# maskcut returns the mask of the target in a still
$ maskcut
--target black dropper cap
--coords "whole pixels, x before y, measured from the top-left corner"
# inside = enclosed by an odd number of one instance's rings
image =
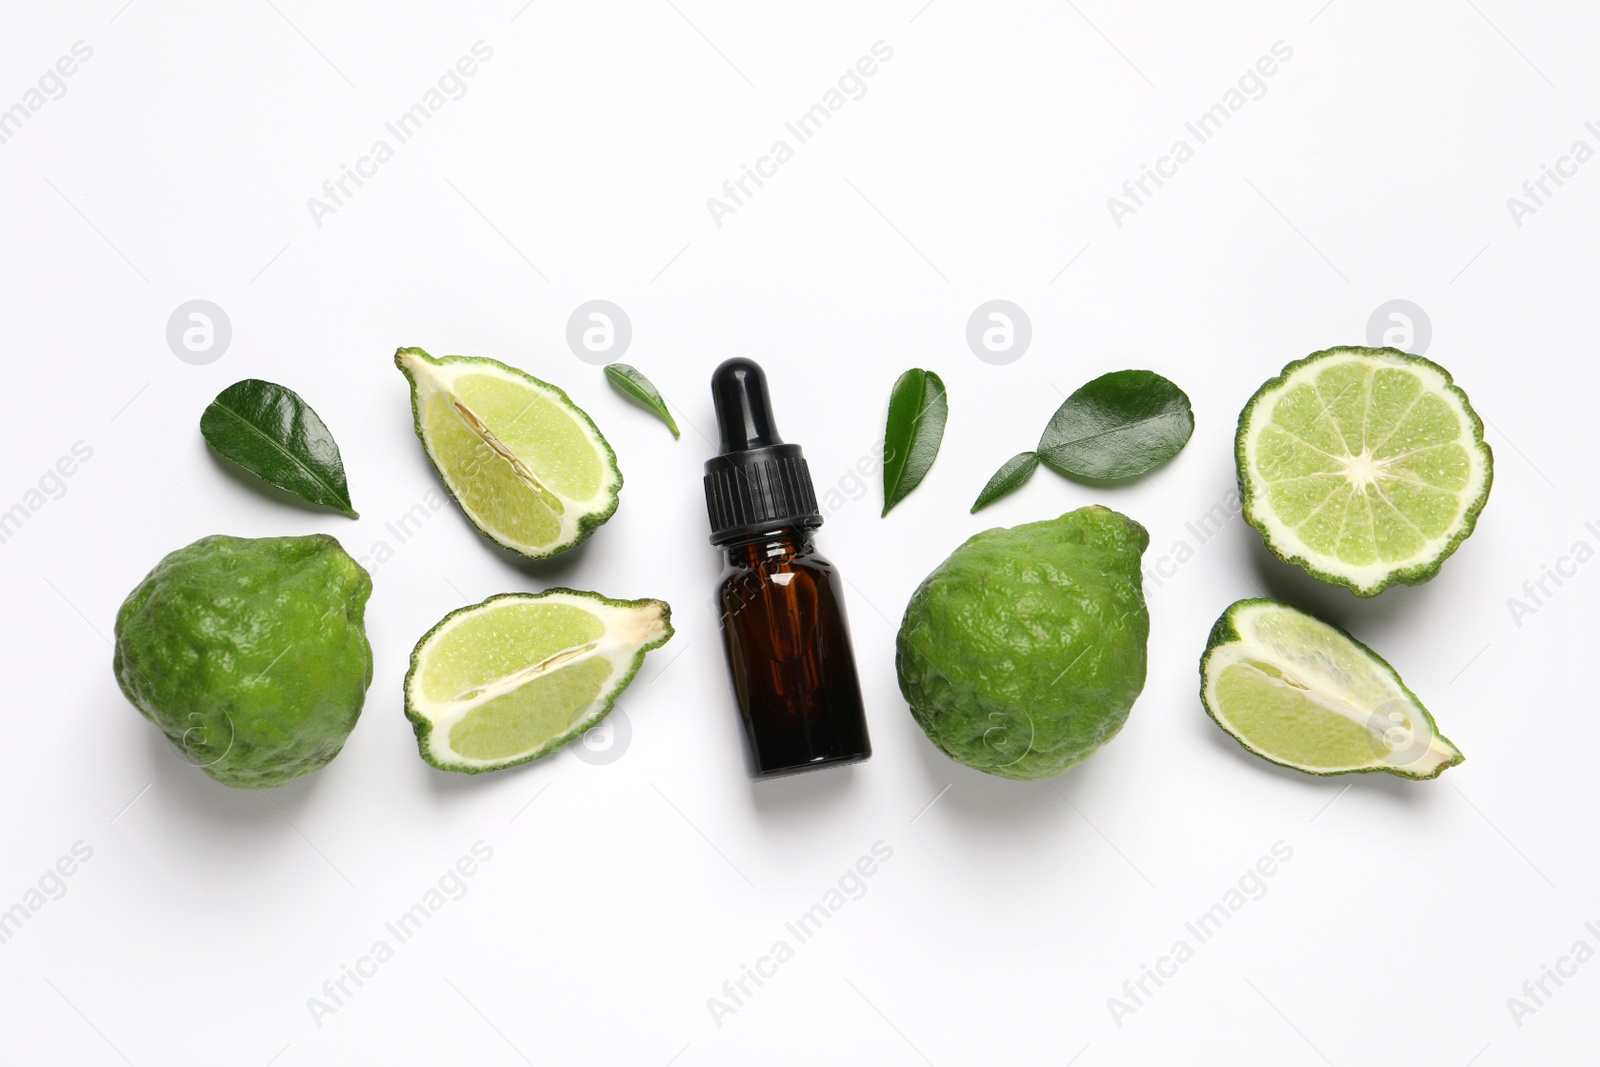
[[[783,443],[773,423],[765,374],[757,363],[740,357],[724,361],[712,375],[711,386],[720,434],[720,454],[706,462],[704,483],[713,544],[722,545],[769,530],[785,527],[817,528],[822,522],[808,468],[799,445]]]

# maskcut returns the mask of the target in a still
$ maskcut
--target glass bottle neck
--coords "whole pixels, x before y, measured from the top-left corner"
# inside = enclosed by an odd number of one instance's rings
[[[729,565],[751,567],[773,558],[790,557],[808,553],[813,550],[813,531],[803,527],[779,527],[748,536],[723,546]]]

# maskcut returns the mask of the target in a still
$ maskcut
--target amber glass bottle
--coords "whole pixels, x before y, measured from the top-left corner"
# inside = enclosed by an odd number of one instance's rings
[[[754,362],[737,358],[723,363],[713,375],[712,386],[722,440],[720,453],[706,464],[705,488],[714,544],[726,551],[727,563],[716,595],[725,649],[742,728],[750,777],[761,779],[827,766],[858,762],[871,757],[870,746],[837,570],[813,549],[813,530],[823,524],[806,464],[798,446],[781,442],[773,425],[764,374]]]

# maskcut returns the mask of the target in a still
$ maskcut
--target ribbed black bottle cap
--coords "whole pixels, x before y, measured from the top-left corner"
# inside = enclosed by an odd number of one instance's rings
[[[798,445],[782,443],[773,423],[764,373],[754,361],[738,358],[725,361],[713,374],[711,385],[721,438],[720,453],[706,463],[704,482],[712,543],[720,545],[782,526],[819,527],[823,522],[805,459]]]

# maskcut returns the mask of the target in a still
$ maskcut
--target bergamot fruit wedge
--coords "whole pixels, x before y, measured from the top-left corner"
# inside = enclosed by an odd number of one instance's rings
[[[1349,634],[1284,603],[1268,599],[1246,599],[1232,604],[1216,622],[1200,664],[1202,701],[1209,716],[1246,749],[1271,762],[1317,776],[1379,771],[1410,779],[1432,779],[1465,757],[1438,729],[1433,717],[1388,663]]]
[[[583,541],[615,512],[622,480],[614,452],[591,419],[559,388],[492,359],[455,356],[435,358],[418,348],[401,348],[394,359],[410,382],[415,427],[427,456],[466,515],[483,534],[501,546],[531,558],[551,557]]]
[[[1488,496],[1492,478],[1492,453],[1483,438],[1483,426],[1465,395],[1437,363],[1390,348],[1339,347],[1291,363],[1259,389],[1241,413],[1236,441],[1236,458],[1244,515],[1275,555],[1327,583],[1345,586],[1360,596],[1373,596],[1395,583],[1416,584],[1429,580],[1472,530]]]
[[[506,593],[450,613],[417,643],[404,686],[407,717],[414,726],[423,760],[440,769],[468,773],[487,772],[534,760],[553,752],[601,722],[638,671],[646,652],[664,644],[673,635],[668,604],[655,599],[615,600],[590,592],[554,588],[538,594]]]

